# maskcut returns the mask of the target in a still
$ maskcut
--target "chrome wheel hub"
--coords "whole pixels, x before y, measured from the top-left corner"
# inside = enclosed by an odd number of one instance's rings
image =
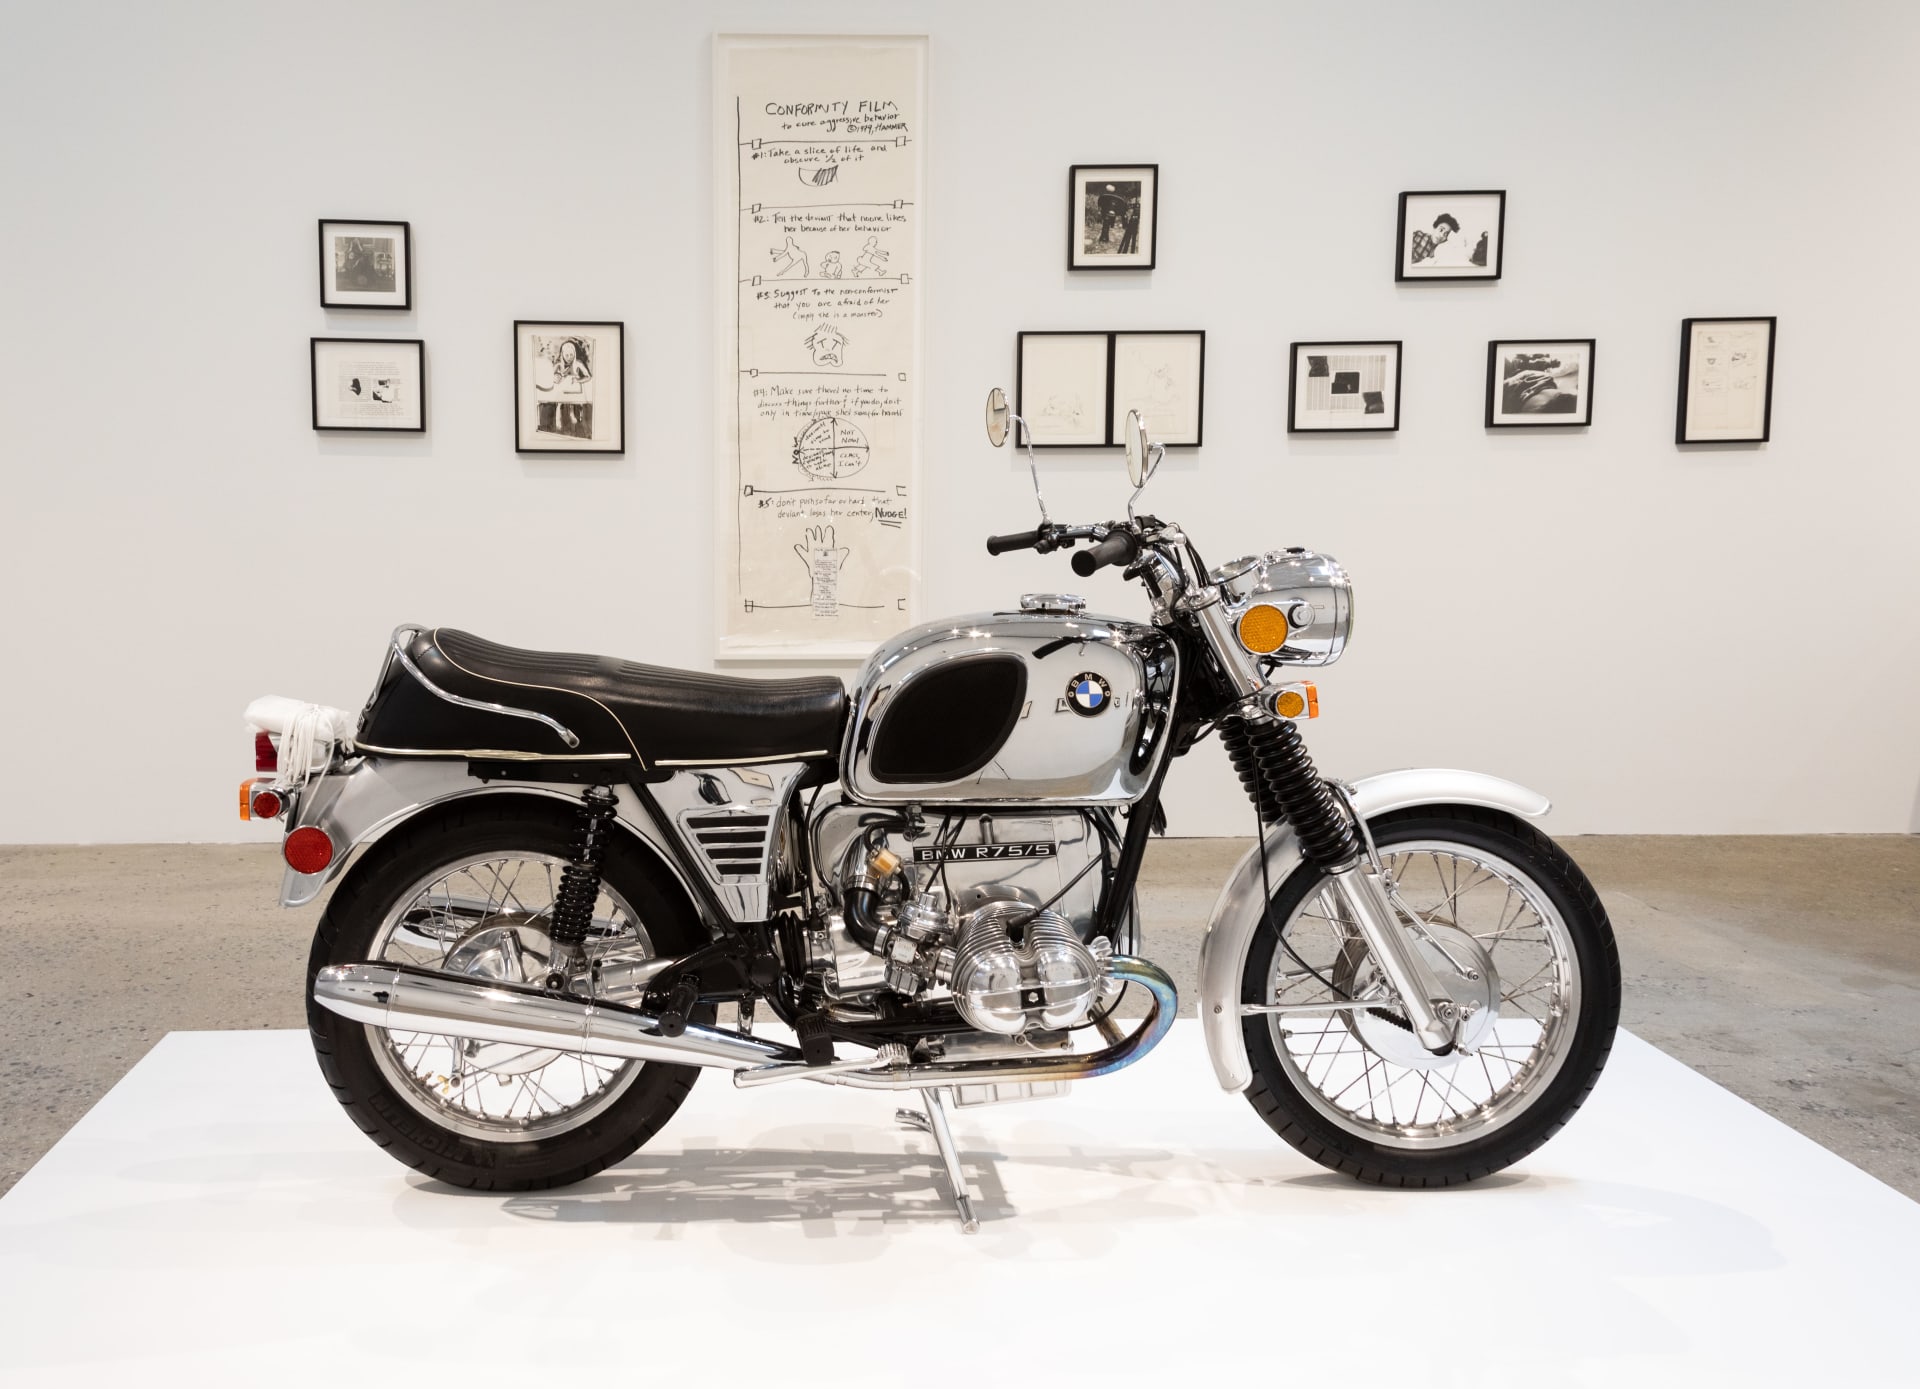
[[[503,913],[487,919],[460,939],[446,957],[443,972],[474,976],[514,984],[537,984],[545,979],[553,952],[545,916],[526,913]],[[563,1055],[558,1050],[535,1050],[509,1043],[462,1039],[460,1044],[466,1067],[505,1076],[516,1076],[538,1071]]]
[[[1453,926],[1429,924],[1429,938],[1417,943],[1432,974],[1450,996],[1456,1039],[1455,1050],[1443,1056],[1432,1054],[1419,1041],[1396,1010],[1371,1010],[1349,1014],[1346,1020],[1351,1033],[1374,1054],[1395,1065],[1418,1070],[1450,1069],[1474,1053],[1479,1043],[1492,1035],[1499,1015],[1500,990],[1498,973],[1489,954],[1472,935]],[[1370,955],[1359,964],[1349,990],[1354,997],[1385,996],[1386,988]]]

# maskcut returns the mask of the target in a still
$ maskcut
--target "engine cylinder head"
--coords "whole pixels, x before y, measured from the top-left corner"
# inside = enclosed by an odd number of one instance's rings
[[[1069,921],[1056,912],[1036,909],[1016,901],[998,901],[969,915],[959,934],[950,985],[958,1012],[976,1029],[1012,1036],[1034,1027],[1060,1030],[1083,1021],[1106,974],[1104,964],[1075,934]],[[1013,943],[1012,929],[1022,930],[1022,944]]]

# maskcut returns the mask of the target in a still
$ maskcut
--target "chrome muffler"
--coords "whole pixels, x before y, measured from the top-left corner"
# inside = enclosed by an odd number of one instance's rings
[[[324,966],[316,975],[312,996],[318,1004],[344,1017],[394,1031],[448,1036],[593,1055],[734,1069],[801,1060],[796,1048],[730,1031],[689,1024],[679,1036],[666,1036],[657,1016],[616,1004],[564,997],[501,982],[383,963]]]

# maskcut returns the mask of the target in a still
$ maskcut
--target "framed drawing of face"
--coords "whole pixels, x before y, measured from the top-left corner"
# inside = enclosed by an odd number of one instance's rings
[[[624,323],[600,321],[515,321],[514,326],[515,397],[515,449],[524,453],[598,453],[618,455],[624,452]]]
[[[1359,341],[1355,342],[1298,342],[1291,344],[1288,426],[1289,432],[1393,432],[1400,428],[1401,341]]]
[[[411,275],[410,224],[403,222],[322,219],[319,223],[320,303],[324,308],[409,309],[410,305]]]

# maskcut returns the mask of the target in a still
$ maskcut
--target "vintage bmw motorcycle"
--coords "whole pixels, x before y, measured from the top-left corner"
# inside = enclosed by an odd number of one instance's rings
[[[453,629],[402,626],[360,715],[271,698],[251,707],[259,775],[242,784],[242,815],[285,821],[283,903],[306,904],[345,869],[317,928],[309,962],[310,1033],[325,1077],[357,1125],[402,1162],[453,1185],[517,1191],[575,1182],[627,1157],[672,1117],[703,1067],[726,1068],[740,1088],[804,1081],[919,1093],[925,1117],[966,1229],[976,1224],[948,1125],[947,1108],[1039,1097],[1135,1064],[1166,1036],[1176,1014],[1174,983],[1143,956],[1135,888],[1170,765],[1208,735],[1219,736],[1245,788],[1261,834],[1220,892],[1200,955],[1198,1013],[1217,1078],[1306,1156],[1364,1181],[1414,1187],[1457,1184],[1505,1167],[1549,1138],[1584,1101],[1608,1056],[1619,1011],[1620,973],[1608,917],[1580,869],[1530,823],[1549,803],[1523,787],[1474,772],[1412,769],[1341,783],[1319,774],[1301,740],[1318,692],[1292,675],[1340,656],[1354,621],[1349,578],[1331,558],[1295,547],[1208,567],[1180,527],[1134,509],[1162,453],[1133,416],[1125,440],[1134,493],[1125,518],[1097,526],[1053,523],[1028,449],[1041,524],[987,541],[989,553],[1070,549],[1076,574],[1119,565],[1147,591],[1151,621],[1094,617],[1071,595],[1029,594],[1016,609],[930,623],[881,644],[848,694],[837,679],[747,680],[507,647]],[[1023,427],[997,389],[987,407],[992,443]]]

